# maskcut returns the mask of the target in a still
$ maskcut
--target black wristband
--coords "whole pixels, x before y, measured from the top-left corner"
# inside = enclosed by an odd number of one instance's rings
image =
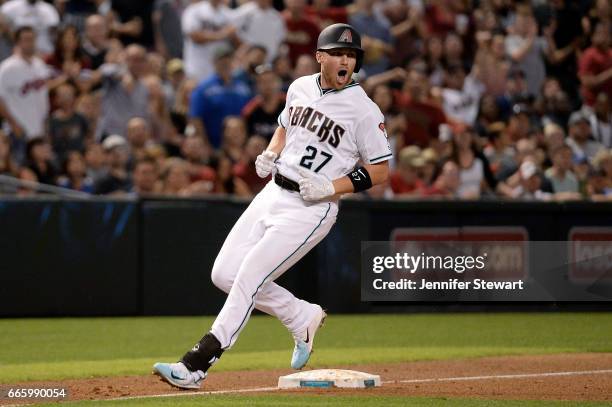
[[[351,172],[348,176],[352,183],[354,188],[354,192],[359,192],[364,191],[372,187],[372,181],[368,172],[366,168],[362,167],[358,167],[355,171]]]

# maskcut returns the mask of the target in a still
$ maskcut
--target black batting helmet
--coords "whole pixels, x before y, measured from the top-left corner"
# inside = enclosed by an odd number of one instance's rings
[[[317,46],[317,51],[322,51],[340,48],[349,48],[354,49],[357,53],[357,57],[356,66],[354,71],[356,74],[360,70],[363,60],[364,51],[361,47],[361,39],[360,35],[351,25],[338,23],[329,26],[322,30],[318,37]]]

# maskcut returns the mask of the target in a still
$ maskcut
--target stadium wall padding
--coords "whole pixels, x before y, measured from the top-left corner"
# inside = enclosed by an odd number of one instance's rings
[[[88,201],[59,199],[22,199],[2,198],[0,204],[0,317],[36,316],[159,315],[215,315],[221,307],[225,296],[210,282],[210,270],[226,235],[248,204],[242,201],[218,199],[201,200],[173,199],[115,200],[103,198]],[[413,304],[380,304],[360,302],[360,241],[365,240],[389,240],[396,234],[406,230],[432,234],[451,231],[462,233],[485,230],[485,237],[493,238],[522,231],[528,240],[569,240],[573,231],[605,230],[612,227],[612,203],[569,202],[565,203],[514,202],[382,201],[347,201],[342,202],[337,224],[325,240],[277,281],[302,298],[320,303],[331,312],[365,312],[414,310],[420,306]],[[464,309],[461,305],[445,304],[445,310]],[[438,305],[421,304],[420,309],[439,309]]]

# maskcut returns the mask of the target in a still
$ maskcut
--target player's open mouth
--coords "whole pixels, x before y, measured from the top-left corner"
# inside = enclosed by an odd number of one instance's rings
[[[345,82],[347,79],[348,71],[344,69],[342,69],[338,71],[338,81],[341,82]]]

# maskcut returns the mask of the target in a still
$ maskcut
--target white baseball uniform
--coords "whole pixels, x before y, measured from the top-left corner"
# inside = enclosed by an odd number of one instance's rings
[[[218,31],[231,22],[232,11],[225,4],[220,4],[216,7],[207,1],[201,1],[190,5],[183,12],[181,23],[184,36],[184,53],[185,71],[187,76],[196,80],[199,82],[214,73],[214,60],[215,52],[220,48],[230,43],[224,40],[213,41],[202,44],[195,43],[190,37],[191,33],[202,30],[207,30]]]
[[[212,281],[221,289],[228,293],[228,297],[211,330],[224,349],[231,347],[246,323],[254,307],[278,318],[294,334],[302,332],[314,317],[318,307],[296,297],[287,290],[273,282],[325,237],[335,222],[338,208],[335,198],[317,202],[305,202],[299,193],[282,188],[271,181],[255,198],[234,226],[226,239],[213,267]],[[296,182],[300,179],[299,168],[322,174],[332,180],[345,176],[354,169],[360,159],[367,164],[379,163],[390,159],[392,155],[386,136],[383,114],[357,83],[352,83],[339,90],[321,90],[319,74],[298,78],[289,88],[285,108],[277,120],[286,130],[286,143],[276,164],[280,174]]]
[[[15,53],[0,64],[0,97],[11,114],[24,130],[28,139],[45,135],[45,124],[49,111],[48,90],[46,82],[51,73],[47,65],[39,57],[32,57],[30,63]]]

